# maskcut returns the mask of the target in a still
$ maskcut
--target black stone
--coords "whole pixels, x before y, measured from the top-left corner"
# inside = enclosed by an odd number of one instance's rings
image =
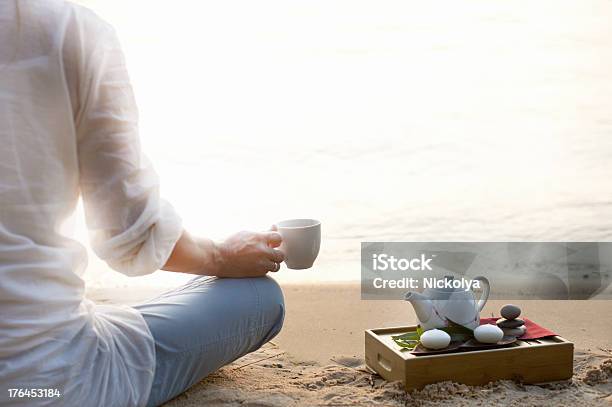
[[[516,328],[520,326],[524,325],[524,320],[520,319],[516,319],[510,320],[503,318],[496,320],[496,322],[497,326],[501,328]]]

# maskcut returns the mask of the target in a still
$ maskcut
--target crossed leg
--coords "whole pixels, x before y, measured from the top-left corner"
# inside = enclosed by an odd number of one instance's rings
[[[158,406],[183,392],[214,371],[246,354],[254,351],[273,338],[281,329],[284,317],[284,303],[282,291],[276,282],[268,277],[233,279],[223,279],[201,276],[152,300],[134,307],[143,315],[155,340],[156,368],[148,406]]]

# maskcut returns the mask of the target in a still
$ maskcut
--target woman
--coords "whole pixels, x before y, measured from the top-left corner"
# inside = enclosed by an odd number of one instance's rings
[[[180,219],[170,205],[159,199],[157,179],[152,169],[141,159],[137,126],[137,112],[120,48],[112,28],[86,9],[57,0],[0,0],[0,241],[0,405],[131,406],[158,405],[184,391],[216,369],[259,347],[280,331],[284,314],[282,291],[265,273],[278,270],[284,256],[276,249],[281,239],[277,232],[240,233],[219,244],[207,239],[195,239],[182,229]],[[137,307],[98,306],[84,298],[84,282],[80,276],[86,267],[86,251],[80,244],[61,234],[58,227],[74,210],[79,196],[83,199],[92,245],[97,255],[106,261],[112,268],[130,276],[145,275],[159,269],[201,275],[185,285]]]

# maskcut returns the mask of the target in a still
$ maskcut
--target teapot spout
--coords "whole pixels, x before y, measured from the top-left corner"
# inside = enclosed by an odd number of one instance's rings
[[[415,292],[409,292],[405,294],[405,300],[411,303],[416,313],[418,320],[422,323],[426,323],[430,319],[433,312],[433,305],[430,299],[422,294]]]

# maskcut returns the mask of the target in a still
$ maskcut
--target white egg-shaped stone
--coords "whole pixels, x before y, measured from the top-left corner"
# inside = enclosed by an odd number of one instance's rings
[[[440,349],[446,348],[450,344],[451,338],[449,334],[441,330],[436,329],[432,329],[425,332],[420,336],[420,343],[426,348],[435,350]]]
[[[503,330],[496,326],[488,324],[483,324],[485,325],[481,325],[474,330],[474,336],[477,341],[483,343],[493,344],[499,342],[503,338],[504,334]]]

